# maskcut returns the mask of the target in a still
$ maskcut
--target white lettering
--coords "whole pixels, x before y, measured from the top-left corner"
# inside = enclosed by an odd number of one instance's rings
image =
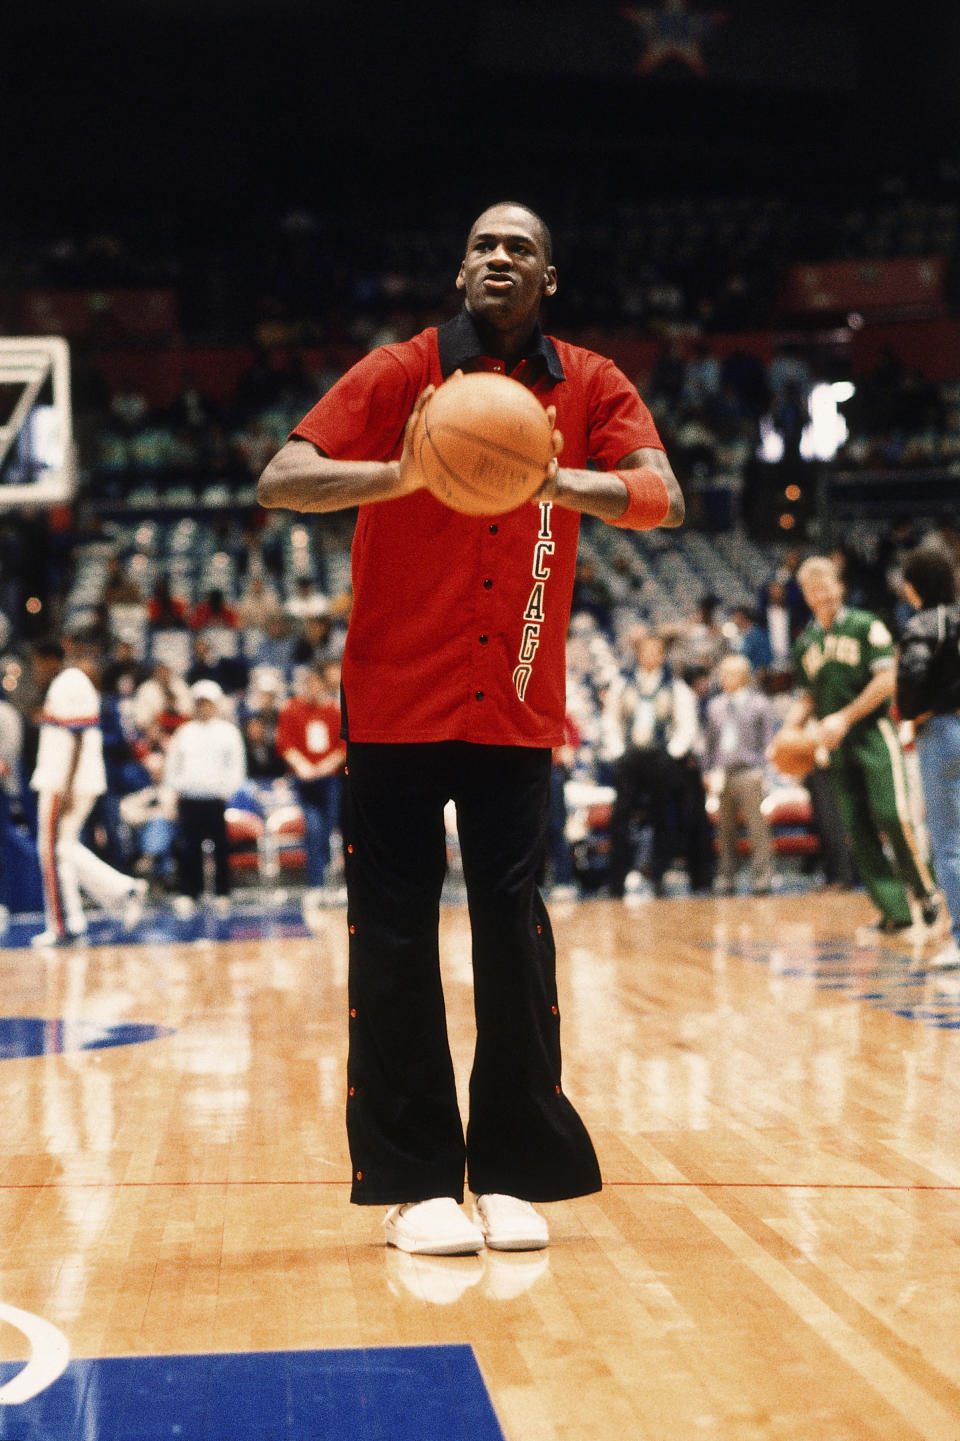
[[[550,567],[544,564],[545,557],[550,556],[554,553],[555,545],[552,540],[538,540],[534,553],[533,574],[535,579],[544,580],[550,576]]]
[[[524,628],[519,655],[520,662],[531,662],[534,658],[540,642],[540,624],[527,624]]]
[[[513,682],[518,698],[523,702],[527,686],[532,673],[532,666],[529,664],[521,664],[516,667],[513,676]]]

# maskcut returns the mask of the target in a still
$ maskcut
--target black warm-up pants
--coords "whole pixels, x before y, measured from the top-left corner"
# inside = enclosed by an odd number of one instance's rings
[[[465,1164],[473,1193],[500,1192],[540,1202],[596,1192],[602,1180],[587,1129],[561,1090],[560,1022],[555,975],[555,949],[548,915],[536,884],[547,824],[551,751],[445,742],[407,745],[349,744],[343,818],[350,940],[347,1128],[352,1162],[352,1200],[359,1204],[389,1204],[447,1195],[463,1200]],[[469,1090],[470,1110],[466,1141],[457,1102],[439,964],[439,905],[446,867],[444,805],[454,800],[471,925],[477,1039]]]
[[[224,800],[217,798],[207,799],[180,797],[178,804],[178,839],[180,884],[183,894],[198,900],[203,890],[203,841],[209,840],[213,842],[215,870],[215,891],[218,896],[230,895],[230,876]]]

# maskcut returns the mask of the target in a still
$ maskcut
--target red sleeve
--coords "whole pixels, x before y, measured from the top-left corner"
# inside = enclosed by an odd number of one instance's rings
[[[333,459],[393,459],[401,453],[404,426],[417,397],[427,382],[425,367],[413,345],[382,346],[360,360],[338,380],[295,428],[293,435],[311,442]]]
[[[638,449],[649,448],[664,449],[651,413],[626,375],[609,359],[596,355],[593,372],[589,377],[589,456],[604,470],[615,469],[625,456]]]

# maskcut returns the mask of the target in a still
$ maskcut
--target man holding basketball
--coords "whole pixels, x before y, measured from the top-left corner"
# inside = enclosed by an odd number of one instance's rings
[[[591,1193],[602,1185],[594,1149],[583,1123],[563,1092],[554,944],[537,881],[547,823],[552,746],[563,743],[566,641],[581,512],[630,529],[682,523],[684,502],[649,413],[627,378],[607,358],[544,335],[539,322],[540,303],[558,288],[549,233],[539,217],[521,204],[503,203],[486,210],[472,227],[457,281],[466,305],[455,320],[364,356],[310,411],[260,477],[262,505],[315,513],[360,506],[352,554],[354,603],[343,661],[343,721],[347,747],[343,820],[350,940],[347,1127],[353,1168],[352,1201],[388,1206],[387,1241],[406,1251],[431,1254],[541,1248],[548,1243],[547,1225],[531,1204]],[[511,374],[541,399],[555,429],[555,458],[534,501],[494,517],[468,516],[447,508],[426,490],[414,467],[410,443],[417,417],[431,391],[457,370]],[[477,1033],[466,1140],[456,1098],[439,965],[439,904],[445,869],[444,804],[454,799],[471,923]],[[464,1165],[476,1203],[476,1224],[462,1212]]]

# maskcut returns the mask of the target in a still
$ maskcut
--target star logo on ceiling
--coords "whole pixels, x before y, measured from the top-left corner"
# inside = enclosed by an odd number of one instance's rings
[[[685,0],[667,0],[659,8],[623,6],[620,14],[637,30],[642,46],[642,52],[637,62],[637,71],[647,76],[670,62],[680,63],[699,78],[707,78],[709,72],[702,46],[712,30],[727,18],[722,11],[709,12],[692,9]]]

